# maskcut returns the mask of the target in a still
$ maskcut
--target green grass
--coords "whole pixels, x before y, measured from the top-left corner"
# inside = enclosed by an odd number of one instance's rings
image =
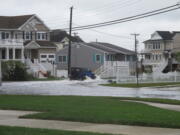
[[[166,99],[150,98],[135,98],[131,97],[133,98],[129,97],[120,97],[122,98],[117,98],[115,99],[121,100],[125,100],[140,101],[150,102],[157,103],[167,104],[176,105],[180,105],[180,100],[176,100]]]
[[[42,113],[31,115],[24,116],[24,118],[48,119],[54,120],[77,121],[81,122],[102,123],[120,124],[129,125],[150,126],[159,127],[163,127],[180,128],[180,112],[172,111],[158,108],[138,103],[120,101],[118,98],[102,97],[93,97],[59,96],[20,96],[0,95],[0,109],[26,110],[37,111],[41,111]]]
[[[80,132],[68,131],[56,130],[40,129],[29,128],[15,127],[0,126],[0,135],[111,135],[109,134],[100,134],[96,133]]]
[[[134,84],[119,84],[115,83],[107,84],[101,84],[104,86],[115,87],[119,87],[134,88],[149,87],[159,87],[171,85],[176,85],[180,86],[180,82],[170,82],[166,83],[140,83],[138,87],[137,84],[133,83]]]

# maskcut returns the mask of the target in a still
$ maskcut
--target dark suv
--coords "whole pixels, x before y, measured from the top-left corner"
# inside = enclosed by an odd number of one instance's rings
[[[95,74],[91,71],[85,68],[74,67],[72,68],[71,69],[71,80],[85,80],[86,78],[86,76],[92,78],[90,79],[95,79],[96,78]]]

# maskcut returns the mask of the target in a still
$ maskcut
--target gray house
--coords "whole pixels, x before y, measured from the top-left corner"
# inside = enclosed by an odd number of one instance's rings
[[[95,42],[91,42],[93,43],[73,43],[72,45],[71,66],[73,67],[77,67],[86,68],[94,72],[95,72],[101,67],[104,65],[106,65],[110,64],[110,67],[112,67],[118,63],[119,62],[133,62],[135,59],[135,53],[132,51],[122,48],[118,46],[107,43]],[[68,47],[66,47],[61,50],[57,52],[56,56],[57,68],[59,70],[67,70],[68,56]]]

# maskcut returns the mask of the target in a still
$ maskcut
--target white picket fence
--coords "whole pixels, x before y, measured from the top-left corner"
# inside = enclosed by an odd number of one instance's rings
[[[138,79],[139,83],[159,83],[174,82],[180,82],[180,73],[178,72],[170,72],[172,73],[164,74],[162,73],[158,75],[152,74],[146,74],[140,75]],[[116,82],[119,83],[136,83],[137,81],[137,80],[136,76],[120,76],[116,78]]]

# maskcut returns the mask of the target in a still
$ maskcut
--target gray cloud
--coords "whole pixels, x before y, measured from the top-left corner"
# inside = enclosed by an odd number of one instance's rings
[[[174,4],[178,2],[177,0],[116,0],[58,0],[7,0],[1,1],[0,8],[0,15],[13,15],[32,14],[36,14],[45,21],[46,24],[51,28],[63,28],[68,27],[69,11],[70,6],[74,5],[74,23],[80,25],[85,25],[90,24],[122,18],[161,8]],[[161,30],[180,31],[180,9],[172,12],[157,16],[144,19],[116,25],[106,27],[98,28],[96,30],[117,35],[128,36],[130,37],[130,33],[136,32],[142,34],[139,38],[140,42],[144,40],[149,38],[151,33],[152,33],[156,30]],[[126,39],[115,37],[110,36],[102,34],[89,30],[79,31],[79,35],[87,41],[94,41],[97,39],[103,42],[108,42],[116,44],[126,48],[133,49],[133,40]],[[140,44],[140,48],[144,48],[142,44]]]

